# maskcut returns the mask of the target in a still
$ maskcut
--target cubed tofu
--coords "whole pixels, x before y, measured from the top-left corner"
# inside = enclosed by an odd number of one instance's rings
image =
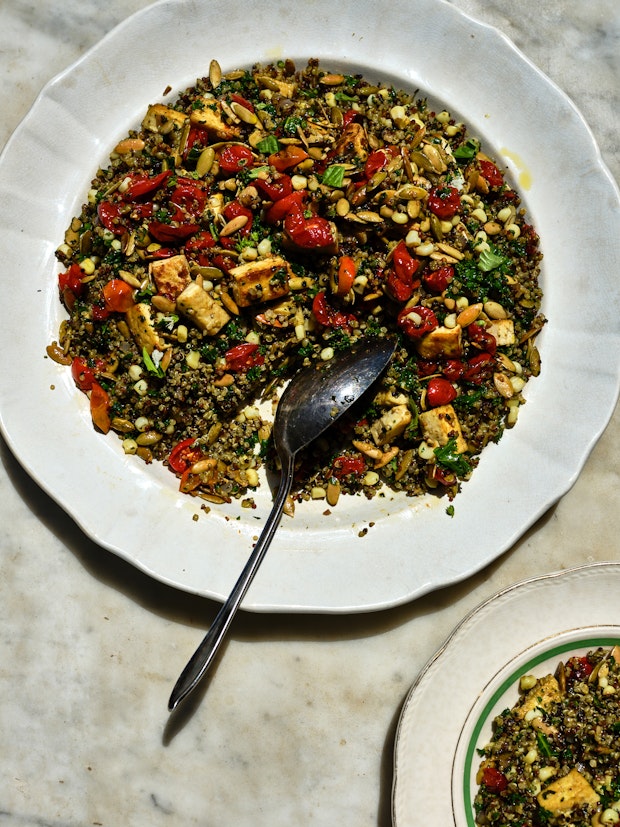
[[[515,344],[516,340],[514,329],[514,322],[510,319],[499,319],[493,321],[485,328],[487,332],[494,336],[498,346],[505,346]]]
[[[368,143],[365,131],[362,125],[358,123],[351,123],[343,130],[342,134],[334,146],[332,151],[337,155],[354,153],[359,159],[364,159],[368,153]]]
[[[406,404],[401,404],[391,408],[376,421],[373,424],[370,429],[374,442],[379,446],[389,443],[395,439],[403,433],[412,420],[411,412]]]
[[[538,794],[537,799],[540,806],[556,816],[569,811],[577,807],[589,806],[593,808],[597,807],[600,801],[599,796],[587,780],[577,769],[573,767],[567,775],[552,782]]]
[[[467,450],[467,443],[463,436],[459,420],[452,405],[442,405],[419,414],[419,420],[424,439],[431,444],[442,446],[446,444],[452,439],[456,439],[456,451],[461,454]]]
[[[166,124],[171,123],[177,128],[181,129],[189,117],[183,113],[159,103],[150,105],[142,122],[143,128],[152,132],[159,132]]]
[[[155,350],[163,350],[168,346],[156,329],[153,322],[150,305],[143,303],[138,303],[128,310],[125,315],[128,326],[139,348],[144,349],[150,354]]]
[[[546,710],[554,703],[560,700],[562,695],[559,685],[556,678],[551,674],[539,679],[533,687],[529,690],[515,710],[516,714],[523,719],[527,713],[534,709],[539,708]]]
[[[225,309],[213,296],[197,283],[192,281],[177,297],[176,306],[181,313],[207,335],[216,335],[231,318]]]
[[[174,301],[181,292],[189,285],[191,278],[188,260],[185,256],[181,254],[165,259],[153,261],[149,264],[149,274],[153,280],[157,288],[158,293]]]
[[[232,268],[229,272],[233,280],[232,291],[234,300],[239,307],[246,307],[280,298],[288,294],[290,289],[288,284],[289,280],[294,274],[287,260],[278,256],[271,256],[265,259],[249,262]]]
[[[222,110],[221,103],[217,100],[213,98],[199,98],[198,101],[201,105],[193,109],[190,118],[190,122],[206,130],[212,139],[227,141],[228,140],[235,140],[239,138],[241,134],[241,130],[238,126],[228,123],[224,120]]]
[[[297,89],[297,83],[290,81],[285,81],[274,78],[268,75],[257,75],[255,79],[258,85],[265,89],[278,93],[284,97],[289,98],[293,98]]]
[[[433,359],[439,357],[450,359],[458,359],[462,354],[462,329],[459,324],[453,328],[449,328],[442,326],[438,327],[426,334],[416,342],[416,349],[419,355],[425,359]]]

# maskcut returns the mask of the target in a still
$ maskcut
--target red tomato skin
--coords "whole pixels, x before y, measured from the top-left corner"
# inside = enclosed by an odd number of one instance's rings
[[[409,338],[414,339],[418,339],[439,326],[439,322],[433,311],[429,308],[420,305],[409,308],[403,308],[398,315],[397,320],[398,325]],[[420,319],[419,323],[411,314],[415,314]]]
[[[478,324],[472,323],[467,328],[467,332],[470,340],[478,346],[482,350],[493,355],[496,353],[497,346],[497,342],[495,338],[491,333],[487,332],[483,326]]]
[[[447,379],[440,377],[435,377],[430,379],[427,386],[426,397],[427,404],[431,407],[437,407],[449,404],[456,398],[457,392],[451,383]]]
[[[452,218],[460,209],[461,205],[459,192],[456,188],[449,186],[443,186],[441,187],[434,187],[430,192],[428,198],[428,207],[438,218],[443,219]]]
[[[343,455],[333,460],[332,467],[332,473],[337,479],[341,479],[347,476],[352,475],[359,477],[366,471],[366,465],[365,461],[361,455],[355,456],[351,456]]]
[[[259,345],[254,343],[245,343],[234,346],[225,353],[226,369],[235,372],[244,372],[252,367],[264,364],[264,357],[259,351]]]
[[[501,187],[504,183],[504,179],[502,174],[495,164],[489,161],[481,160],[479,163],[482,175],[491,187]]]
[[[301,248],[311,250],[332,247],[335,243],[331,222],[317,215],[306,218],[300,208],[287,213],[284,220],[284,230],[294,244]]]
[[[279,172],[283,172],[296,166],[309,157],[307,152],[299,147],[292,145],[288,146],[268,156],[268,163],[272,166]]]
[[[199,447],[194,446],[195,438],[188,438],[178,443],[172,449],[168,458],[168,466],[174,473],[181,474],[190,469],[203,455]]]
[[[494,792],[501,792],[506,789],[508,785],[508,781],[505,775],[500,771],[493,767],[487,767],[483,769],[482,780],[482,784]]]
[[[428,288],[438,293],[442,293],[448,286],[454,278],[454,267],[451,265],[445,265],[435,270],[427,272],[423,277],[423,281]]]
[[[111,279],[103,288],[103,296],[105,308],[111,312],[118,312],[122,313],[127,311],[133,307],[135,303],[133,297],[133,289],[125,282],[121,279]]]
[[[276,174],[268,180],[257,178],[254,182],[254,186],[267,198],[271,201],[275,202],[290,195],[293,191],[291,177],[282,173]]]
[[[99,219],[105,228],[116,235],[121,235],[127,230],[121,219],[121,213],[118,205],[109,201],[101,201],[97,207],[97,212]]]
[[[252,166],[254,158],[250,149],[243,145],[232,144],[223,147],[219,155],[219,165],[220,169],[227,173],[236,173]]]

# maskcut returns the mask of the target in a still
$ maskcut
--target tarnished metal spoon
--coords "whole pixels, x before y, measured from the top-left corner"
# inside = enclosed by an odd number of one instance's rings
[[[262,532],[240,576],[226,601],[222,606],[208,632],[180,676],[171,694],[168,706],[171,711],[195,688],[209,668],[245,594],[251,583],[272,540],[293,482],[295,457],[299,451],[310,444],[351,407],[385,370],[395,350],[396,342],[387,339],[365,340],[356,347],[327,361],[298,373],[287,386],[278,403],[273,428],[274,444],[283,469],[275,501]]]

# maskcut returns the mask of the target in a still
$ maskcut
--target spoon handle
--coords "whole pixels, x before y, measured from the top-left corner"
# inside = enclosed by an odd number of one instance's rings
[[[205,674],[213,661],[242,600],[248,589],[270,545],[282,514],[285,502],[291,490],[294,471],[294,455],[288,455],[283,466],[280,484],[270,514],[247,562],[229,596],[220,609],[206,635],[185,667],[173,689],[168,704],[169,710],[173,710],[196,686]]]

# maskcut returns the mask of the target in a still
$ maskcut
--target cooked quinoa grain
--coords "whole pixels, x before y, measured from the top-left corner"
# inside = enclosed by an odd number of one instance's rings
[[[475,467],[481,450],[516,422],[525,383],[541,369],[535,337],[542,327],[539,241],[516,192],[476,138],[446,112],[432,112],[425,99],[355,76],[330,73],[312,59],[302,71],[287,61],[223,74],[217,63],[171,104],[150,104],[139,128],[120,139],[107,165],[98,170],[80,214],[73,219],[58,250],[60,298],[69,313],[47,355],[70,367],[78,388],[89,396],[93,423],[100,432],[116,431],[126,452],[147,461],[162,461],[178,476],[180,490],[217,503],[245,497],[259,485],[258,469],[275,464],[269,425],[284,382],[302,367],[331,358],[360,339],[395,337],[398,349],[375,398],[360,405],[301,457],[293,499],[308,499],[323,491],[330,507],[344,494],[374,496],[385,486],[415,497],[430,491],[453,498]]]
[[[517,704],[496,717],[492,739],[482,752],[484,757],[477,774],[478,792],[475,798],[476,823],[480,825],[546,825],[550,827],[597,827],[620,823],[620,646],[615,646],[612,650],[596,649],[581,657],[574,656],[559,665],[555,673],[539,679],[525,675],[521,680],[521,695]]]

